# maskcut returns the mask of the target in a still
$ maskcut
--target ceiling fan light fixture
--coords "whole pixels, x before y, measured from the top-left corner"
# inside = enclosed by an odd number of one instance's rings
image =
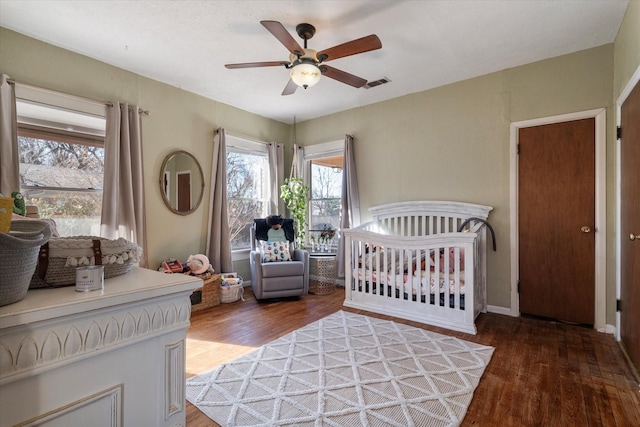
[[[313,61],[304,59],[300,59],[291,69],[290,74],[291,79],[299,86],[306,89],[315,85],[321,79],[321,71]]]

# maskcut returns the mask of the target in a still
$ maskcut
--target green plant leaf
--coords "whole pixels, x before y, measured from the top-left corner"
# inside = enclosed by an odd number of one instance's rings
[[[281,188],[281,197],[285,203],[286,207],[290,211],[296,226],[296,239],[297,237],[299,247],[304,247],[304,243],[305,239],[307,222],[307,203],[309,191],[309,186],[305,185],[303,180],[299,178],[286,178]]]

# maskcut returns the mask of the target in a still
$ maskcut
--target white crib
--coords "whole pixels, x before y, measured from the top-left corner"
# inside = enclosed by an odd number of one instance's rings
[[[344,230],[345,250],[345,285],[346,291],[345,306],[401,318],[468,333],[476,334],[475,320],[478,314],[486,311],[486,259],[487,219],[492,207],[467,203],[443,201],[414,201],[388,204],[370,208],[374,220],[355,228]]]

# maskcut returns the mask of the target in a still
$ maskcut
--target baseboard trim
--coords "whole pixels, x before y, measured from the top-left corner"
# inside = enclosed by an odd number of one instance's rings
[[[608,324],[603,328],[597,328],[598,332],[604,333],[611,334],[615,336],[616,334],[616,327],[613,325]]]
[[[492,313],[510,316],[512,316],[511,309],[505,307],[488,305],[487,308],[487,312]]]

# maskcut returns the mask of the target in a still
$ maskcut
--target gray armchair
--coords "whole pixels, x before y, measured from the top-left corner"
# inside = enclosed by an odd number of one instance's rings
[[[290,230],[287,235],[289,250],[291,261],[281,261],[263,262],[263,253],[261,249],[262,242],[267,240],[267,231],[269,227],[264,219],[255,219],[250,231],[250,236],[252,248],[250,254],[251,284],[255,296],[258,300],[265,299],[304,295],[308,293],[309,275],[309,253],[305,250],[296,248],[293,227],[293,219],[284,219],[283,227]]]

